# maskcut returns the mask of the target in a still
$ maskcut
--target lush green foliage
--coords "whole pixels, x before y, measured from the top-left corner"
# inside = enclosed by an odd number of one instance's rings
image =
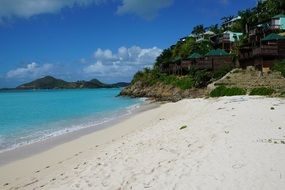
[[[197,35],[202,34],[206,31],[209,30],[217,34],[219,34],[226,30],[230,30],[236,32],[240,32],[247,33],[250,27],[257,25],[257,23],[263,22],[268,20],[274,16],[281,13],[283,11],[284,13],[285,5],[284,0],[266,0],[268,1],[258,3],[256,7],[251,9],[247,9],[239,12],[238,15],[242,18],[233,24],[232,28],[221,28],[217,25],[212,25],[208,27],[205,27],[201,24],[194,27],[193,28],[192,34]],[[164,50],[160,56],[156,59],[155,67],[158,68],[162,66],[166,66],[176,57],[186,58],[189,55],[195,52],[203,55],[213,48],[212,44],[207,40],[197,43],[193,37],[188,37],[183,41],[179,41],[174,45],[169,48]],[[232,52],[236,54],[239,47],[240,46],[248,43],[248,36],[244,35],[240,41],[236,42],[236,48]],[[230,20],[235,17],[231,15],[232,16],[223,17],[221,20],[225,22]],[[207,39],[207,36],[204,38]]]
[[[195,83],[195,82],[192,76],[189,75],[180,77],[182,76],[169,75],[157,72],[159,71],[155,69],[152,70],[148,69],[143,70],[145,71],[140,71],[137,73],[135,75],[132,82],[133,84],[138,81],[142,83],[142,85],[147,86],[151,86],[159,82],[167,85],[171,85],[179,88],[183,90],[185,90],[194,87]]]
[[[159,82],[167,85],[171,85],[179,88],[184,90],[190,88],[195,87],[199,88],[207,86],[211,81],[216,80],[222,77],[232,69],[232,67],[227,66],[229,67],[224,67],[219,70],[212,72],[213,71],[194,69],[190,69],[187,75],[183,76],[169,75],[168,74],[159,72],[159,69],[153,68],[155,69],[144,69],[144,71],[140,71],[135,74],[131,84],[133,84],[139,81],[142,85],[147,86],[151,86]]]
[[[138,71],[134,76],[133,81],[132,79],[132,84],[133,84],[139,81],[144,85],[146,86],[150,86],[153,85],[158,82],[159,77],[160,79],[160,74],[157,69],[153,69],[153,70],[146,68],[145,67],[144,71]]]
[[[193,77],[194,81],[194,87],[204,87],[212,80],[213,74],[213,73],[206,70],[202,70],[192,69],[189,71],[189,75]]]
[[[172,51],[169,47],[168,49],[164,49],[162,53],[157,57],[156,62],[156,66],[159,66],[159,64],[162,64],[170,62],[168,61],[171,60],[172,56]]]
[[[235,30],[237,30],[236,29],[241,31],[246,32],[250,26],[254,26],[258,23],[264,22],[268,20],[272,17],[284,11],[284,0],[268,0],[262,3],[260,1],[255,8],[251,9],[247,9],[239,12],[239,16],[241,16],[241,20],[233,27],[236,27],[231,29]]]
[[[233,69],[233,66],[229,65],[225,65],[225,66],[219,69],[220,70],[215,70],[213,73],[213,78],[217,80],[223,77],[224,76]]]
[[[206,30],[204,26],[205,25],[200,24],[202,25],[198,25],[194,27],[193,28],[192,34],[197,34],[195,35],[202,34],[206,31]]]
[[[215,33],[216,34],[220,34],[222,32],[221,29],[220,29],[218,24],[214,24],[216,25],[210,25],[212,26],[208,27],[209,31],[211,31]]]
[[[275,91],[273,89],[264,87],[259,87],[261,88],[255,88],[251,90],[250,95],[257,95],[264,96],[268,96],[272,95]]]
[[[210,96],[213,97],[227,96],[244,95],[246,94],[246,90],[241,88],[234,87],[230,88],[228,88],[224,86],[220,86],[216,88],[212,91],[211,90]]]
[[[205,70],[200,70],[192,69],[187,72],[187,75],[183,76],[168,75],[160,72],[163,69],[167,68],[171,62],[178,57],[184,59],[193,53],[197,53],[204,55],[212,49],[213,49],[212,43],[208,40],[204,40],[197,43],[195,38],[191,37],[186,37],[176,43],[169,48],[164,50],[157,58],[153,69],[146,69],[134,75],[133,83],[140,81],[144,85],[153,85],[157,83],[162,83],[175,86],[185,90],[194,87],[204,87],[212,81],[222,78],[226,74],[233,68],[230,65],[213,72]],[[209,27],[204,27],[204,25],[198,25],[193,28],[192,34],[197,35],[203,34],[208,30],[213,32],[219,34],[227,30],[231,30],[237,32],[242,32],[247,33],[250,27],[256,25],[261,22],[269,20],[273,16],[281,13],[284,9],[284,0],[266,0],[268,1],[258,3],[255,8],[241,11],[237,14],[241,17],[231,28],[223,28],[216,25],[212,25]],[[240,95],[246,93],[245,89],[233,88],[219,87],[213,92],[213,96]],[[231,52],[234,62],[237,57],[240,45],[241,46],[248,43],[248,35],[243,35],[239,41],[236,41],[235,45]],[[282,62],[275,64],[274,69],[280,71],[285,78],[285,61]],[[228,21],[235,17],[233,16],[230,16],[222,18],[223,21]],[[204,36],[205,39],[208,39],[208,36]]]
[[[281,61],[274,64],[273,70],[281,72],[281,73],[283,76],[284,78],[285,76],[285,59]]]
[[[162,74],[159,79],[159,81],[163,83],[168,85],[172,85],[181,89],[184,90],[188,89],[193,87],[195,83],[193,78],[190,76],[188,76],[178,77],[174,75],[170,75]]]
[[[170,48],[164,50],[161,55],[157,57],[155,65],[156,68],[160,68],[162,66],[167,66],[171,61],[172,60],[177,57],[186,58],[191,54],[195,52],[200,54],[203,55],[205,54],[212,49],[213,49],[213,46],[210,41],[203,41],[199,43],[196,43],[196,41],[193,37],[189,37],[184,40],[186,41],[178,41],[175,45]]]

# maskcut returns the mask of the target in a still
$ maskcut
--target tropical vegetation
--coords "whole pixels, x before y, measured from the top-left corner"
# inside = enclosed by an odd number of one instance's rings
[[[273,70],[281,72],[281,73],[283,76],[284,78],[285,76],[285,59],[279,62],[276,62],[273,67]]]
[[[160,68],[168,67],[170,63],[176,60],[186,59],[190,55],[194,53],[204,55],[214,48],[210,40],[208,40],[207,35],[204,31],[210,31],[216,34],[220,34],[228,30],[235,32],[240,32],[244,33],[240,40],[236,42],[236,45],[232,51],[231,54],[233,61],[237,58],[237,54],[240,46],[247,42],[248,37],[247,34],[250,26],[254,26],[261,22],[266,21],[285,10],[284,0],[269,0],[262,2],[260,1],[255,8],[243,10],[238,12],[239,20],[235,24],[228,28],[214,24],[207,27],[201,24],[194,26],[190,36],[184,38],[162,52],[156,59],[153,69],[146,69],[135,74],[132,83],[140,81],[144,85],[150,86],[159,83],[170,85],[184,89],[204,87],[212,81],[220,78],[232,69],[230,66],[216,71],[189,69],[185,76],[179,76],[160,72]],[[275,69],[281,72],[285,77],[285,61],[284,61],[275,65]],[[226,89],[226,93],[237,92],[243,93],[245,91],[238,89]],[[200,35],[204,35],[205,40],[201,41],[198,44],[195,37]],[[229,21],[235,17],[233,16],[222,17],[223,22]],[[225,90],[223,86],[216,91]]]
[[[246,95],[247,91],[246,90],[241,88],[235,87],[228,88],[224,86],[220,86],[216,88],[210,92],[210,96],[213,97],[230,96],[242,95]]]
[[[257,95],[264,96],[268,96],[272,95],[275,91],[274,89],[263,87],[259,87],[261,88],[255,88],[251,90],[250,95]]]

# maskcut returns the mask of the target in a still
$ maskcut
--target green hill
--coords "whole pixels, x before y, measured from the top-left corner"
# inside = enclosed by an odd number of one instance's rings
[[[59,79],[55,78],[51,76],[45,76],[47,77],[40,78],[28,83],[23,84],[15,88],[18,89],[70,89],[91,88],[114,88],[123,87],[128,85],[128,83],[123,83],[107,84],[103,83],[97,79],[93,79],[89,81],[85,81],[69,82]]]

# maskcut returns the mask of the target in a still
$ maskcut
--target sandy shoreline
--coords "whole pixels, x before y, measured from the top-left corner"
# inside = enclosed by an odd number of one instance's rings
[[[74,140],[60,145],[31,157],[0,167],[0,189],[131,189],[266,189],[285,189],[285,183],[285,99],[241,96],[243,97],[227,97],[216,99],[193,99],[185,100],[175,103],[168,103],[147,111],[139,113],[109,128],[86,135]],[[185,124],[187,128],[180,130]]]
[[[158,103],[147,101],[143,103],[138,107],[140,108],[136,108],[129,113],[124,114],[111,120],[98,125],[80,129],[75,131],[57,136],[50,138],[37,142],[36,142],[26,145],[10,150],[3,152],[0,153],[0,167],[6,164],[32,156],[43,152],[62,144],[72,141],[81,137],[98,131],[106,128],[114,126],[114,125],[123,121],[137,114],[157,107],[161,104]]]

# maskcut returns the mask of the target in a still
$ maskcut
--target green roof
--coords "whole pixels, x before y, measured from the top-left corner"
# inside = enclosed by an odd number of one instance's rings
[[[199,53],[193,53],[186,58],[188,59],[198,59],[202,57]]]
[[[266,37],[261,40],[262,41],[272,41],[281,40],[285,40],[285,37],[282,36],[275,33],[272,33],[266,36]]]
[[[275,19],[277,18],[281,18],[285,17],[285,15],[284,14],[281,14],[277,15],[271,18]]]
[[[225,56],[229,55],[225,50],[219,49],[215,49],[217,50],[212,50],[207,53],[206,56]]]

